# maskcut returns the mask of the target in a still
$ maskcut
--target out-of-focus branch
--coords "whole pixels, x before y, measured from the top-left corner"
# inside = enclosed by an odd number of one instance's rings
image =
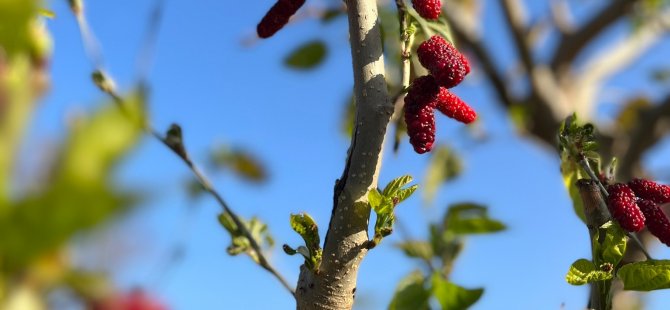
[[[523,4],[518,0],[503,0],[501,2],[507,26],[512,34],[516,48],[522,63],[527,72],[532,72],[534,68],[534,63],[532,53],[527,38],[527,32],[525,24],[524,9]]]
[[[569,65],[590,42],[605,29],[617,21],[622,17],[631,11],[634,5],[638,0],[611,0],[608,5],[583,25],[580,29],[575,32],[562,35],[558,46],[550,63],[553,70],[563,69],[562,67]]]
[[[620,162],[618,169],[618,174],[620,178],[626,180],[631,179],[633,175],[637,175],[636,171],[638,168],[642,156],[644,152],[661,140],[670,130],[670,94],[663,101],[640,113],[638,117],[637,126],[636,130],[631,134],[630,141],[627,148],[627,151]]]
[[[484,46],[478,34],[472,29],[468,29],[461,20],[459,12],[452,8],[446,12],[451,28],[452,32],[458,41],[462,43],[470,49],[481,65],[486,77],[493,87],[500,103],[506,107],[510,107],[516,102],[509,93],[507,88],[507,84],[504,78],[498,70],[493,57]]]
[[[552,20],[556,28],[563,35],[569,34],[575,31],[575,27],[573,17],[567,0],[554,0],[550,2],[550,8],[551,12]]]
[[[614,74],[620,71],[638,58],[653,45],[659,41],[663,36],[667,34],[670,27],[670,10],[666,10],[655,15],[647,21],[638,29],[632,34],[616,42],[609,46],[602,48],[600,52],[596,53],[584,66],[580,73],[576,77],[571,79],[574,90],[572,102],[576,111],[583,116],[587,116],[591,114],[594,105],[596,101],[595,98],[603,82]]]

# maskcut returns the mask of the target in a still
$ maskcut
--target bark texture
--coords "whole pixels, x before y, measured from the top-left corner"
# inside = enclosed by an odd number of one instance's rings
[[[393,111],[393,106],[389,101],[384,72],[383,54],[376,0],[346,0],[352,56],[356,110],[356,123],[343,175],[336,182],[334,193],[334,204],[327,235],[325,239],[322,262],[316,273],[302,265],[296,292],[297,309],[351,309],[353,305],[358,271],[361,261],[367,252],[369,215],[371,211],[367,205],[367,191],[377,186],[377,179],[380,167],[385,134]]]

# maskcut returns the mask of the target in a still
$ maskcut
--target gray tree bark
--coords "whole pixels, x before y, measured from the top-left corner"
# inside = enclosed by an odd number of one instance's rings
[[[336,181],[334,192],[334,203],[327,235],[326,235],[321,265],[315,273],[302,265],[296,292],[297,309],[351,309],[353,305],[358,271],[362,260],[367,252],[370,209],[367,204],[367,193],[369,189],[377,187],[377,179],[381,164],[382,152],[386,130],[393,111],[393,106],[389,100],[385,78],[383,52],[376,0],[346,0],[347,8],[353,68],[356,109],[356,122],[345,168],[341,178]]]

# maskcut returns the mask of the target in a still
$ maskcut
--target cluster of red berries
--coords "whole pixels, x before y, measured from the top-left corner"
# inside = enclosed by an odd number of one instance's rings
[[[420,154],[425,153],[431,150],[435,139],[435,122],[433,109],[437,109],[445,115],[458,121],[468,124],[476,120],[476,114],[474,110],[448,89],[458,85],[470,71],[470,66],[464,55],[442,37],[435,35],[420,45],[417,51],[419,62],[429,71],[429,75],[420,77],[414,80],[405,99],[405,120],[410,141],[415,151]]]
[[[659,184],[653,181],[642,179],[634,179],[626,184],[619,183],[608,186],[609,197],[607,203],[609,209],[612,216],[620,225],[624,229],[630,232],[637,232],[642,230],[646,226],[652,234],[665,244],[670,246],[670,221],[660,207],[660,204],[670,203],[670,186]]]
[[[90,308],[93,310],[167,310],[168,308],[149,296],[143,291],[139,289],[135,289],[125,294],[109,296],[106,298],[93,303]]]
[[[305,2],[305,0],[278,0],[266,14],[257,26],[257,33],[260,38],[267,38],[273,35],[287,24],[289,20]]]
[[[441,0],[411,0],[414,8],[420,16],[426,19],[431,19],[433,20],[438,18],[441,12]]]

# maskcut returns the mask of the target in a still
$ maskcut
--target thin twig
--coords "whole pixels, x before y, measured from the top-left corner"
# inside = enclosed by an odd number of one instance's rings
[[[234,213],[220,193],[216,191],[209,180],[195,163],[190,158],[189,154],[183,146],[183,143],[179,149],[162,134],[157,130],[147,121],[144,124],[143,128],[145,132],[159,141],[180,158],[190,170],[198,182],[208,194],[214,197],[225,213],[229,215],[242,234],[248,239],[250,245],[258,260],[258,264],[264,269],[274,275],[287,290],[295,297],[295,291],[288,282],[269,262],[263,253],[261,247],[238,215]],[[87,36],[83,41],[89,57],[95,57],[91,60],[97,72],[104,72],[102,65],[102,59],[101,54],[96,45],[89,45],[96,40],[92,32],[88,27],[81,6],[78,10],[73,10],[82,34]],[[116,105],[129,117],[123,99],[116,91],[113,87],[105,87],[100,89],[112,98]]]

